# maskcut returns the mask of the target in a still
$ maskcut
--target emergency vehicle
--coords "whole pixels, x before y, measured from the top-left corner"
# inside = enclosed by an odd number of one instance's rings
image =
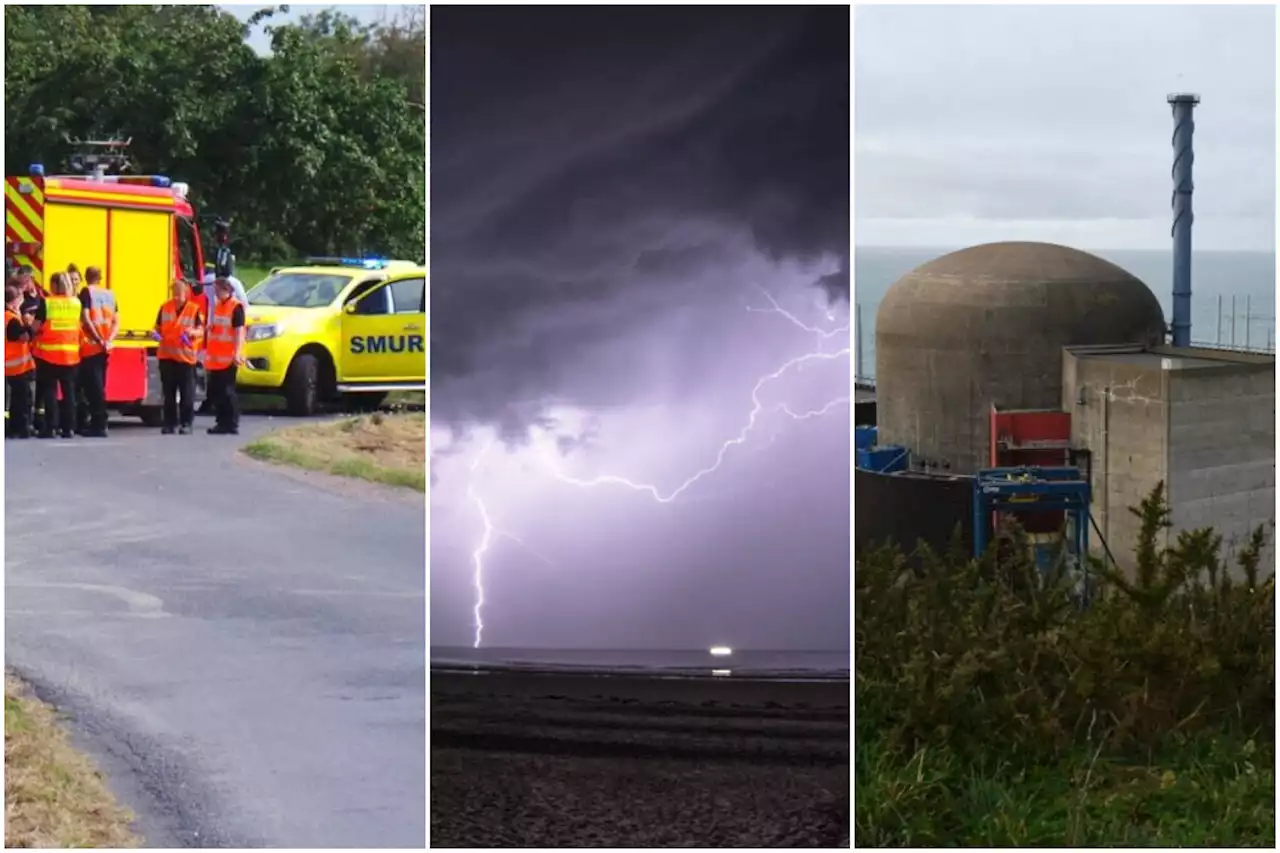
[[[356,409],[378,407],[389,391],[426,390],[427,372],[426,267],[412,262],[361,258],[309,258],[303,266],[276,268],[247,294],[246,367],[237,373],[237,384],[244,393],[283,395],[289,415],[312,415],[322,403],[341,401]]]
[[[8,263],[32,267],[37,282],[47,291],[51,275],[74,263],[82,272],[92,265],[102,269],[104,284],[115,294],[120,321],[119,330],[108,364],[106,395],[109,408],[154,425],[160,422],[162,397],[155,343],[150,337],[160,306],[170,298],[171,282],[177,277],[197,282],[204,263],[195,211],[187,199],[188,185],[157,175],[129,176],[104,175],[99,168],[89,175],[45,176],[43,166],[32,165],[26,177],[5,177],[5,250]],[[203,393],[203,370],[197,370],[198,395]]]

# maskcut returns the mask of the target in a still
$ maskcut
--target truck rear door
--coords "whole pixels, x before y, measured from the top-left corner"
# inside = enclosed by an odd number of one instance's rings
[[[122,339],[144,337],[154,328],[157,310],[168,298],[173,267],[172,254],[173,216],[169,212],[111,209],[111,223],[110,265],[103,273],[116,298],[120,317],[120,334]]]
[[[108,212],[106,207],[49,201],[45,207],[44,284],[48,289],[53,273],[65,271],[69,264],[76,264],[82,275],[90,265],[105,269],[107,259],[108,231]]]

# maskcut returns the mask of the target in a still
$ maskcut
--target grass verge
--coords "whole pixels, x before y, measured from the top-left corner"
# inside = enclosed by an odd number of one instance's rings
[[[235,271],[236,277],[240,279],[246,290],[250,289],[266,278],[272,268],[276,266],[284,266],[288,264],[283,263],[260,266],[245,266],[237,265]]]
[[[31,696],[16,679],[5,678],[5,846],[15,848],[115,848],[140,846],[141,840],[130,829],[132,815],[117,803],[92,762],[72,747],[50,708]]]
[[[1021,762],[996,747],[988,760],[966,759],[946,747],[924,747],[911,754],[891,747],[881,738],[859,736],[855,762],[855,835],[858,846],[885,847],[1275,847],[1274,745],[1222,732],[1217,736],[1201,736],[1142,755],[1107,750],[1104,743],[1091,750],[1082,747],[1046,761]]]
[[[425,413],[412,412],[399,414],[381,413],[283,429],[251,442],[243,450],[250,457],[264,461],[418,490],[425,493],[427,484],[426,423]]]

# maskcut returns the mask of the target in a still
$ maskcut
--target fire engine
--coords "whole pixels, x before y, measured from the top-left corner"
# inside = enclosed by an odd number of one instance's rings
[[[83,174],[46,176],[42,164],[31,165],[26,176],[5,178],[5,240],[6,266],[30,265],[39,284],[47,290],[50,277],[73,263],[82,271],[93,265],[102,270],[104,284],[115,294],[120,318],[119,332],[108,363],[106,395],[109,408],[156,425],[160,419],[161,389],[155,343],[151,338],[160,306],[169,298],[171,282],[178,277],[197,282],[205,266],[195,211],[188,199],[189,186],[161,175],[111,175],[108,170],[128,167],[122,150],[129,143],[114,141],[79,143],[90,151],[72,157],[72,167],[84,170]],[[197,395],[203,395],[204,373],[198,369]]]

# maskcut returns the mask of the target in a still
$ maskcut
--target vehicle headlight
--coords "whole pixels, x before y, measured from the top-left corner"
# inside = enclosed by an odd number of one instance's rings
[[[257,324],[249,326],[246,333],[246,342],[260,341],[275,338],[281,335],[283,331],[280,323],[266,323],[264,324]]]

